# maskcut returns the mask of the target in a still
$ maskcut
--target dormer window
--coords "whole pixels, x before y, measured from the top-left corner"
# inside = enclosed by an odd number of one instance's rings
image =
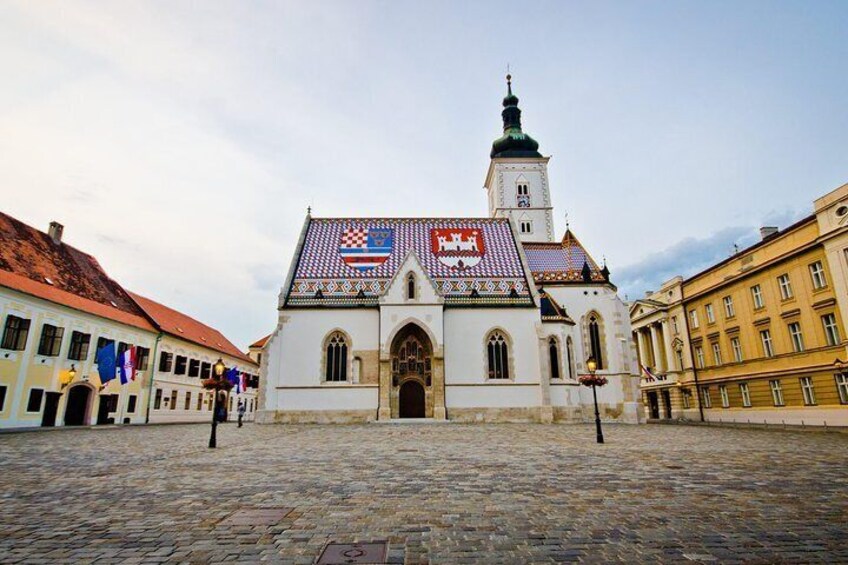
[[[517,185],[517,206],[520,208],[525,208],[530,207],[530,203],[529,186],[526,182],[519,182]]]
[[[410,272],[406,277],[407,299],[410,300],[415,300],[415,274]]]

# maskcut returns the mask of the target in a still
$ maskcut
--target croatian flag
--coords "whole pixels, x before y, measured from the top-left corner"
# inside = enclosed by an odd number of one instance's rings
[[[245,391],[247,387],[247,374],[245,373],[241,373],[240,375],[239,386],[238,384],[239,389],[238,392],[239,394]]]
[[[114,341],[110,341],[109,343],[97,351],[95,361],[98,366],[99,377],[102,385],[106,385],[110,381],[114,379],[116,375],[116,354]]]
[[[644,375],[645,380],[651,382],[657,380],[657,378],[648,368],[641,364],[641,368]]]
[[[119,359],[120,381],[122,385],[127,384],[130,380],[134,381],[136,377],[136,350],[135,345],[127,349],[121,354]]]

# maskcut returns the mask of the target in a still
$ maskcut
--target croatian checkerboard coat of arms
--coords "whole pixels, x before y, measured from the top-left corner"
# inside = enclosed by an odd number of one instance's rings
[[[345,230],[341,238],[339,253],[345,264],[360,271],[366,271],[382,265],[391,255],[394,241],[394,233],[392,228],[364,228],[356,227]]]
[[[440,262],[452,268],[460,270],[472,267],[479,263],[485,254],[485,246],[482,232],[476,228],[435,228],[430,230],[431,250]]]

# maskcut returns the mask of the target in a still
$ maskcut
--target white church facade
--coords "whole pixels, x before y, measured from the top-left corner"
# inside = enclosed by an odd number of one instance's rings
[[[343,423],[412,418],[474,422],[504,421],[577,422],[593,419],[592,391],[577,383],[591,355],[609,384],[598,390],[601,415],[604,420],[638,423],[639,380],[628,312],[605,268],[600,268],[568,229],[561,240],[555,235],[546,158],[538,152],[538,144],[521,130],[519,104],[510,87],[503,103],[504,135],[494,142],[485,187],[488,193],[489,218],[314,218],[307,215],[279,301],[278,324],[263,348],[260,385],[259,423],[338,422]]]

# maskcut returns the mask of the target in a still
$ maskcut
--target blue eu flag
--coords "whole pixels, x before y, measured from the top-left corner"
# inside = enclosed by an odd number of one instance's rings
[[[110,381],[116,378],[116,351],[114,341],[110,341],[107,345],[98,350],[95,358],[98,368],[99,377],[102,385],[106,384]]]

